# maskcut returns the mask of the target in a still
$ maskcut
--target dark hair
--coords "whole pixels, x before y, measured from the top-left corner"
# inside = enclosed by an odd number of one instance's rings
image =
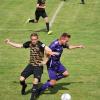
[[[33,35],[34,36],[38,38],[38,34],[36,33],[32,33],[30,36],[30,39]]]
[[[72,36],[67,33],[62,33],[61,37],[65,37],[72,38],[70,37]]]

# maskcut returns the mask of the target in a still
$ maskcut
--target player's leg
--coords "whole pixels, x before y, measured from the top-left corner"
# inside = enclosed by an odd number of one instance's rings
[[[48,34],[51,34],[53,32],[51,31],[50,30],[49,20],[47,15],[45,11],[43,12],[42,12],[41,16],[43,17],[45,21]]]
[[[26,78],[27,78],[32,74],[33,70],[31,65],[29,63],[29,66],[28,64],[26,68],[25,68],[21,74],[20,79],[20,83],[22,87],[21,92],[22,96],[23,95],[25,94],[25,90],[27,86],[27,84],[25,82]]]
[[[81,0],[82,4],[85,4],[84,0]]]
[[[48,17],[46,17],[44,18],[46,25],[47,31],[49,31],[49,22]]]
[[[38,23],[40,16],[39,10],[38,12],[36,9],[35,14],[35,19],[30,19],[30,17],[27,21],[27,22],[32,23]]]
[[[61,79],[69,76],[69,74],[66,68],[59,62],[58,69],[57,79],[55,80],[60,80]]]
[[[43,92],[48,88],[53,86],[56,85],[56,80],[57,76],[56,78],[56,72],[54,70],[50,69],[48,69],[48,73],[49,75],[50,81],[48,81],[40,87],[38,91],[39,93],[39,94]]]
[[[32,100],[36,99],[37,95],[37,90],[39,86],[39,82],[41,79],[41,78],[43,71],[43,66],[36,66],[38,67],[34,67],[34,73],[33,71],[34,76],[33,87],[32,88],[32,92],[30,100]]]
[[[23,96],[25,94],[25,90],[27,86],[27,84],[25,82],[25,77],[21,76],[20,77],[20,85],[22,86],[21,93]]]
[[[40,16],[40,11],[37,11],[36,9],[35,16],[34,22],[37,23],[38,23]]]

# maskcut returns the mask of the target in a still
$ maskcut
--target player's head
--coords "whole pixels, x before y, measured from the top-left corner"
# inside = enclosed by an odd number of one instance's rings
[[[59,37],[61,38],[59,39],[61,44],[66,44],[64,43],[68,42],[71,37],[72,36],[67,33],[61,33],[63,34]]]
[[[32,44],[36,44],[38,40],[38,36],[37,33],[32,33],[30,36],[30,37]]]

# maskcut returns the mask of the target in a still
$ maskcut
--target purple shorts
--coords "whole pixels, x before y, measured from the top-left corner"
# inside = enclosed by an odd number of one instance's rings
[[[62,65],[60,61],[52,61],[54,62],[50,61],[47,63],[49,77],[50,79],[55,80],[57,79],[57,75],[59,74],[63,74],[62,73],[68,70]]]

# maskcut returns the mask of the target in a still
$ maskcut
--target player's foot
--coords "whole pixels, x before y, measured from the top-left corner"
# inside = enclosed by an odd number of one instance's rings
[[[36,98],[35,94],[32,93],[30,100],[36,100]]]
[[[52,34],[52,31],[48,31],[48,35]]]
[[[32,92],[30,100],[36,100],[37,96],[36,92],[37,94],[37,92],[33,90],[32,91]]]
[[[25,90],[27,86],[28,85],[23,85],[22,87],[21,94],[24,95],[25,95]]]
[[[25,23],[30,23],[28,22],[32,19],[28,18]]]

